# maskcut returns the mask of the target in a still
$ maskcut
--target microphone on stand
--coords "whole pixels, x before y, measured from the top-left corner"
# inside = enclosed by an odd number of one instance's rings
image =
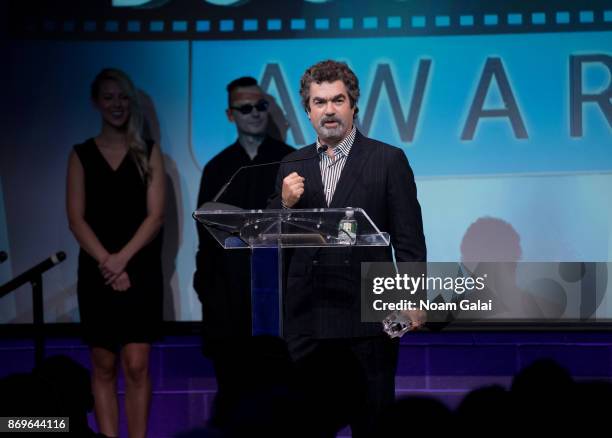
[[[49,269],[65,260],[66,254],[62,251],[53,254],[49,257],[16,277],[5,284],[0,286],[0,297],[17,288],[26,283],[31,281]]]
[[[317,152],[312,156],[305,158],[283,161],[284,160],[265,163],[243,166],[236,170],[211,201],[203,204],[201,208],[205,210],[232,209],[238,209],[240,208],[230,205],[217,202],[227,189],[237,175],[243,170],[248,169],[273,165],[283,164],[306,161],[319,157],[321,153],[326,152],[329,147],[326,145],[317,146]]]

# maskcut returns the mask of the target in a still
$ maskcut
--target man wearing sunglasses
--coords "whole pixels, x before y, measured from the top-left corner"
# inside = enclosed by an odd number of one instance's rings
[[[217,378],[218,389],[216,417],[219,426],[224,422],[224,412],[228,409],[237,389],[232,384],[241,371],[240,366],[243,341],[251,335],[251,298],[250,251],[225,251],[203,227],[198,226],[199,247],[196,256],[196,269],[193,284],[202,305],[202,352],[212,360]],[[267,134],[270,130],[270,102],[253,77],[241,77],[230,82],[227,87],[228,96],[227,119],[236,126],[237,140],[209,161],[204,168],[198,198],[198,206],[213,199],[237,169],[243,166],[279,161],[295,150],[282,142],[274,139]],[[242,169],[217,201],[247,209],[266,208],[267,199],[273,193],[278,164],[250,169]]]
[[[199,246],[196,256],[196,271],[194,277],[194,287],[202,304],[203,323],[202,328],[203,353],[213,361],[217,377],[218,389],[216,416],[219,426],[224,421],[223,412],[227,410],[238,388],[233,388],[241,371],[241,359],[243,341],[251,335],[251,312],[250,251],[225,251],[203,227],[198,226]],[[204,168],[201,181],[197,206],[213,199],[237,169],[243,166],[276,162],[295,150],[282,142],[274,139],[267,134],[271,127],[269,98],[263,92],[253,77],[241,77],[227,84],[228,106],[226,113],[228,120],[236,126],[237,140],[210,160]],[[248,169],[242,169],[217,201],[247,209],[265,209],[268,197],[273,193],[278,164]]]

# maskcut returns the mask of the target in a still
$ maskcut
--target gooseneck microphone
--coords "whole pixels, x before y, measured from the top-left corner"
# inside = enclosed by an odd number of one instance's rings
[[[62,251],[53,254],[49,257],[16,277],[0,287],[0,297],[1,297],[25,283],[33,280],[49,269],[65,260],[66,254]]]
[[[317,147],[316,154],[309,157],[305,158],[283,161],[284,160],[265,163],[251,165],[247,165],[243,166],[236,170],[215,196],[209,203],[217,203],[218,199],[222,196],[234,179],[240,172],[246,169],[269,166],[274,165],[298,162],[311,160],[320,156],[320,154],[326,152],[329,147],[326,145],[322,145]],[[206,204],[210,204],[205,202],[204,207]]]

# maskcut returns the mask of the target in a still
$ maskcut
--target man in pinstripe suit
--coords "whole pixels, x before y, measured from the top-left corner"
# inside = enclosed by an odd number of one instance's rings
[[[303,159],[302,161],[281,164],[277,178],[276,194],[269,204],[269,208],[333,208],[352,207],[364,209],[380,230],[389,232],[397,262],[426,261],[426,251],[420,206],[417,200],[414,176],[402,149],[363,136],[353,124],[358,110],[359,80],[345,63],[328,60],[320,62],[307,69],[302,77],[300,93],[305,110],[317,134],[317,141],[287,156],[284,161]],[[335,360],[343,356],[347,364],[330,363],[330,370],[346,370],[353,380],[348,387],[362,388],[364,397],[353,408],[349,419],[354,437],[371,436],[376,418],[395,398],[394,382],[399,346],[397,340],[388,339],[383,333],[381,324],[360,322],[360,270],[362,261],[392,261],[392,247],[304,249],[285,251],[284,335],[296,364],[307,363],[320,351],[333,351]],[[410,316],[416,329],[423,323],[422,315],[415,313]]]

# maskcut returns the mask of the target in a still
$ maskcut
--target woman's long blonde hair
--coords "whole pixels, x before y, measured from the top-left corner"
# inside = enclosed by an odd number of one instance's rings
[[[144,122],[144,118],[140,103],[137,90],[129,76],[124,72],[118,69],[112,68],[105,68],[98,73],[91,85],[91,98],[95,101],[98,99],[102,82],[109,80],[115,81],[125,93],[128,97],[130,102],[130,117],[128,122],[126,138],[128,147],[128,151],[136,165],[143,181],[148,184],[150,177],[150,167],[148,161],[147,147],[142,135]]]

